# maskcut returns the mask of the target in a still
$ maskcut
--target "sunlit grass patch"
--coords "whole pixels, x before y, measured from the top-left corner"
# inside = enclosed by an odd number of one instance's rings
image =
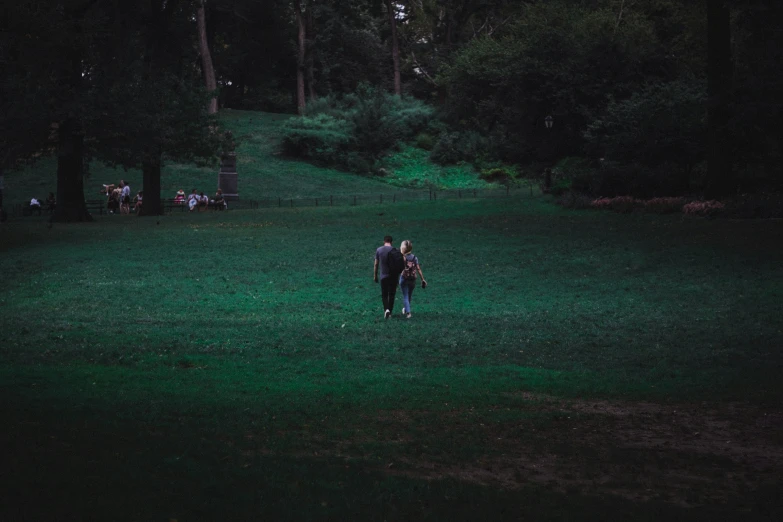
[[[472,166],[467,164],[450,166],[442,166],[430,161],[428,151],[408,145],[403,145],[400,151],[392,154],[383,161],[384,168],[388,173],[384,178],[390,183],[401,186],[446,189],[462,189],[485,188],[493,186],[480,179],[478,174]]]

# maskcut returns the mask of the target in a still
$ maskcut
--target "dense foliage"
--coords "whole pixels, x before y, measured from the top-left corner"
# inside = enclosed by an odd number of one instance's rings
[[[206,0],[153,0],[144,4],[64,1],[59,7],[23,0],[3,8],[0,26],[0,102],[6,118],[0,124],[1,165],[8,168],[51,147],[50,124],[74,117],[84,129],[87,153],[120,163],[132,163],[149,151],[143,131],[147,127],[173,147],[171,153],[188,158],[216,152],[201,131],[210,126],[192,102],[172,103],[177,97],[195,101],[202,93],[194,10],[203,4],[206,12],[206,39],[212,54],[221,107],[292,113],[307,110],[300,121],[292,121],[286,129],[286,152],[361,173],[376,169],[378,160],[402,141],[413,139],[438,165],[473,164],[478,170],[513,165],[537,174],[554,167],[559,190],[573,188],[604,196],[722,195],[783,189],[783,105],[779,96],[783,83],[779,66],[783,37],[778,28],[783,4],[759,0],[718,2],[589,0],[502,2],[487,0],[298,0]],[[155,104],[144,101],[147,95],[184,115],[155,119]],[[399,100],[369,92],[393,92],[397,68],[403,80]],[[715,185],[717,156],[725,162],[720,185]],[[114,137],[125,135],[127,147],[119,151]],[[194,144],[187,151],[173,142]]]
[[[433,115],[432,108],[420,101],[409,97],[403,98],[363,85],[354,93],[339,97],[333,95],[321,98],[308,104],[306,117],[290,120],[284,127],[283,149],[287,154],[329,164],[339,165],[352,171],[367,173],[373,170],[377,160],[400,143],[416,136],[419,131],[426,128]]]

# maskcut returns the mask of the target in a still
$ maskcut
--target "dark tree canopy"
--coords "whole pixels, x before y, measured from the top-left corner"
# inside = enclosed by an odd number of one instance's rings
[[[60,154],[63,182],[72,183],[80,174],[72,171],[91,159],[145,170],[145,189],[154,189],[165,160],[200,161],[214,157],[218,144],[217,122],[206,114],[209,66],[198,49],[209,49],[220,107],[307,114],[308,107],[329,116],[362,86],[423,101],[438,113],[434,121],[427,117],[410,129],[427,128],[421,143],[432,143],[432,158],[440,162],[467,161],[478,166],[501,163],[522,167],[572,165],[576,156],[596,174],[648,180],[631,186],[641,193],[689,192],[698,195],[730,195],[738,191],[781,189],[783,144],[781,92],[782,4],[771,2],[656,0],[633,2],[610,0],[513,1],[509,0],[234,0],[146,0],[142,2],[71,0],[49,3],[20,0],[0,7],[0,168],[9,169],[43,154]],[[321,116],[292,126],[299,139],[304,128],[316,135],[348,119]],[[349,145],[360,160],[335,158],[338,164],[369,165],[395,147],[363,152]],[[84,212],[76,200],[66,219],[78,219]],[[82,149],[83,162],[64,157]],[[552,131],[545,131],[545,117],[553,117]]]

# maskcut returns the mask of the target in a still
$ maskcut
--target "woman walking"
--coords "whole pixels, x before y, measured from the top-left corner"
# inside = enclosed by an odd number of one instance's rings
[[[418,258],[412,253],[413,247],[411,240],[404,240],[401,245],[400,250],[404,257],[405,261],[405,267],[399,278],[399,283],[403,296],[403,306],[402,315],[409,319],[412,317],[411,304],[412,295],[416,284],[416,274],[418,273],[422,281],[422,288],[425,288],[427,284],[422,272]]]

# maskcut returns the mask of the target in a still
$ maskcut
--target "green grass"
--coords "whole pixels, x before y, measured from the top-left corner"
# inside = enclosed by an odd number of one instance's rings
[[[237,148],[240,197],[255,199],[274,197],[290,198],[321,197],[361,194],[377,194],[389,190],[389,185],[377,179],[366,178],[332,169],[327,169],[303,162],[293,161],[278,154],[279,127],[290,115],[227,110],[220,115],[225,130],[231,130],[239,144]],[[44,199],[49,192],[56,192],[56,158],[45,157],[23,170],[5,173],[4,203],[9,207],[13,204],[28,202],[34,196]],[[161,188],[162,196],[173,197],[179,188],[189,193],[192,188],[212,194],[217,187],[219,166],[203,167],[168,162],[162,169]],[[102,184],[118,183],[121,178],[127,180],[134,191],[142,189],[142,175],[139,169],[112,168],[93,160],[85,181],[85,194],[88,199],[98,198]]]
[[[392,154],[383,161],[383,167],[390,173],[383,179],[393,185],[408,187],[418,187],[444,189],[471,189],[492,188],[496,186],[480,179],[474,168],[469,165],[441,166],[429,161],[429,151],[404,144],[399,151]]]
[[[677,217],[568,211],[532,197],[210,213],[145,219],[96,216],[96,223],[49,226],[35,217],[0,226],[0,410],[4,473],[0,485],[12,501],[0,503],[1,519],[215,520],[304,519],[541,519],[546,520],[775,519],[783,512],[774,490],[781,441],[773,428],[732,442],[765,448],[767,467],[754,468],[716,452],[638,445],[651,428],[658,438],[672,441],[716,429],[741,432],[775,413],[783,397],[780,381],[783,319],[783,223],[694,220]],[[323,189],[358,191],[377,182],[272,156],[277,116],[244,114],[234,122],[238,134],[252,135],[241,148],[248,186],[288,186],[311,195]],[[373,252],[386,233],[414,242],[430,287],[414,291],[413,320],[383,320],[378,287],[371,280]],[[549,482],[529,467],[505,464],[527,455],[555,455],[562,465]],[[616,418],[580,405],[608,401],[647,412]],[[718,409],[720,422],[670,418],[667,407],[695,415]],[[632,422],[632,444],[619,444],[613,434],[626,431]],[[736,489],[728,476],[749,477]],[[676,489],[678,474],[693,478]]]

